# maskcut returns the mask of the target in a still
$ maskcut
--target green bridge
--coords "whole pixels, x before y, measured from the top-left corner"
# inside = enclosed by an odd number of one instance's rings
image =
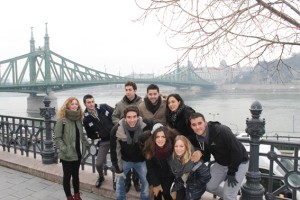
[[[185,67],[181,67],[177,66],[175,70],[160,76],[154,77],[150,79],[135,78],[131,78],[114,75],[95,70],[91,68],[82,65],[66,58],[50,50],[48,31],[46,25],[46,32],[44,38],[44,47],[35,48],[35,41],[33,37],[33,31],[31,28],[30,53],[19,56],[6,60],[0,61],[0,92],[11,92],[28,93],[32,95],[41,94],[48,94],[52,92],[96,85],[119,84],[124,84],[126,81],[131,80],[137,83],[143,83],[147,84],[151,83],[155,83],[159,85],[164,85],[173,86],[179,89],[182,88],[189,88],[192,86],[197,86],[206,89],[214,89],[215,85],[199,77],[189,66]]]

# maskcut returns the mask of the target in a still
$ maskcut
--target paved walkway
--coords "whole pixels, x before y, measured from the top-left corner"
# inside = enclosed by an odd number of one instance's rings
[[[41,158],[35,158],[23,156],[9,152],[4,152],[0,149],[0,200],[51,200],[62,200],[66,199],[64,193],[62,185],[62,171],[61,164],[49,164],[47,165],[43,164]],[[115,199],[115,192],[112,187],[112,181],[110,173],[106,176],[102,186],[98,189],[93,186],[98,176],[92,172],[90,168],[86,166],[84,171],[80,170],[80,189],[84,200],[104,200]],[[139,195],[132,186],[131,189],[127,195],[128,200],[139,200]],[[215,200],[212,194],[205,193],[201,200]]]
[[[62,185],[54,182],[50,181],[25,173],[1,166],[0,167],[0,199],[7,200],[60,200],[65,199],[65,196]],[[85,200],[110,200],[110,198],[102,197],[98,195],[91,193],[82,191],[82,198]]]

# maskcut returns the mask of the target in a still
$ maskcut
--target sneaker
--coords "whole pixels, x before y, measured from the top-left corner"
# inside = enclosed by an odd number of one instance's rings
[[[103,180],[104,182],[104,177],[103,176],[99,176],[99,177],[96,182],[95,185],[96,188],[99,188],[102,184]]]
[[[131,183],[125,183],[125,189],[126,193],[128,193],[130,189],[131,185]]]
[[[141,188],[139,180],[135,180],[134,182],[133,180],[134,186],[136,191],[139,192],[141,191]]]

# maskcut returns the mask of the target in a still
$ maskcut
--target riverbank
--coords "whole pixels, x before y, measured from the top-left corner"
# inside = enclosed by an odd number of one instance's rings
[[[300,92],[300,85],[298,84],[293,84],[285,85],[281,84],[273,85],[262,85],[256,84],[258,85],[248,84],[225,84],[223,85],[218,85],[216,88],[216,92],[220,93],[224,92],[225,93],[253,93],[262,94],[269,93],[269,94],[273,93],[288,94],[299,94]]]

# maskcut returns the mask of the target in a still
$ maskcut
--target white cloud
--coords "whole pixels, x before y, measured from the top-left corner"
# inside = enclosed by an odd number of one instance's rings
[[[176,61],[177,53],[166,45],[163,34],[159,34],[159,24],[153,19],[148,20],[145,24],[138,22],[134,22],[142,12],[135,4],[133,0],[111,1],[89,0],[85,1],[73,0],[10,0],[1,3],[0,22],[1,29],[0,36],[0,60],[7,59],[24,54],[29,53],[30,27],[33,27],[33,30],[36,46],[43,46],[44,42],[45,28],[45,23],[48,22],[48,32],[50,39],[50,49],[55,52],[67,58],[86,66],[103,71],[106,69],[107,73],[117,74],[121,71],[121,75],[127,74],[133,70],[137,73],[144,72],[150,73],[155,72],[156,74],[166,72],[166,67]]]

